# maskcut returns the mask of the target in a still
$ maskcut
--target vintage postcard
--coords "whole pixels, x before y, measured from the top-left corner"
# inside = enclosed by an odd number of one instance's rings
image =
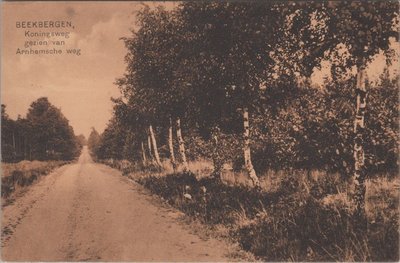
[[[399,1],[178,1],[3,1],[1,5],[1,260],[6,261],[101,261],[163,262],[292,261],[300,262],[365,261],[399,261],[399,38]]]

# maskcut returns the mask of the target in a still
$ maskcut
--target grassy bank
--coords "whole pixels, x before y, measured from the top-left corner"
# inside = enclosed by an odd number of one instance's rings
[[[231,238],[240,243],[242,248],[265,260],[272,261],[284,260],[307,261],[365,261],[369,260],[382,261],[396,261],[398,257],[398,212],[396,208],[398,199],[394,197],[392,193],[377,189],[376,193],[370,195],[368,205],[368,228],[367,232],[358,233],[356,229],[358,223],[353,214],[353,208],[347,197],[346,193],[337,188],[329,186],[328,182],[324,185],[312,181],[300,180],[288,177],[283,179],[277,191],[269,193],[255,191],[243,186],[230,186],[205,178],[197,181],[193,174],[172,174],[161,177],[144,177],[138,181],[151,191],[167,200],[172,205],[178,208],[187,214],[208,224],[215,225],[221,224],[229,228]]]
[[[68,163],[70,163],[66,161],[23,161],[16,163],[2,163],[1,166],[2,171],[1,182],[1,195],[3,199],[9,198],[13,193],[30,185],[34,182],[40,177],[48,174],[56,168]]]
[[[243,249],[251,252],[260,259],[270,261],[399,261],[398,187],[398,180],[381,177],[368,182],[367,191],[367,227],[365,231],[360,228],[360,223],[354,214],[354,207],[348,196],[350,183],[336,174],[328,174],[321,172],[290,171],[270,172],[262,178],[264,187],[263,191],[256,191],[240,183],[218,181],[206,176],[189,173],[162,173],[138,172],[139,168],[125,165],[122,170],[141,184],[192,218],[218,229],[224,228],[232,241],[238,242]]]

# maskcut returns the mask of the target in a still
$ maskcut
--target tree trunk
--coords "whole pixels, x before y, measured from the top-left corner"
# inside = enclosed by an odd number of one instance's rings
[[[151,141],[150,132],[149,132],[147,137],[148,149],[150,160],[150,162],[153,162],[154,158],[153,157],[152,150]]]
[[[173,167],[174,173],[176,170],[176,162],[174,153],[173,140],[173,134],[172,119],[170,118],[169,132],[168,141],[169,148],[170,154],[170,160]]]
[[[145,149],[143,141],[141,143],[142,156],[143,162],[144,167],[147,163],[147,159],[146,156]]]
[[[21,155],[22,151],[22,149],[21,136],[17,136],[16,145],[17,151],[16,149],[17,155]]]
[[[32,148],[30,143],[29,146],[29,160],[32,161]]]
[[[13,131],[12,135],[13,149],[14,153],[13,151],[14,158],[15,157],[17,152],[16,150],[16,146],[15,135]]]
[[[181,129],[180,118],[177,118],[176,122],[177,136],[179,145],[179,149],[180,155],[182,159],[182,162],[183,170],[186,171],[188,170],[188,165],[186,157],[184,141],[182,135]]]
[[[249,120],[249,116],[248,109],[244,107],[243,112],[244,133],[244,144],[243,148],[244,152],[244,157],[245,167],[248,173],[251,180],[252,180],[253,184],[255,187],[259,187],[260,183],[253,166],[251,159],[250,138]]]
[[[149,128],[150,135],[154,153],[155,160],[156,164],[160,167],[162,166],[161,163],[158,151],[156,139],[153,130],[152,125],[150,125]]]
[[[27,160],[27,140],[25,135],[24,140],[24,156],[23,154],[25,160],[26,158]]]
[[[220,131],[219,127],[214,127],[212,133],[213,152],[212,154],[213,164],[214,168],[213,175],[220,180],[222,180],[222,175],[223,161],[222,154],[221,152],[219,139],[220,135]]]
[[[366,99],[367,95],[366,84],[365,82],[366,78],[365,65],[363,64],[358,67],[357,77],[356,96],[356,113],[354,125],[354,132],[355,136],[354,141],[354,186],[354,199],[356,207],[357,214],[361,216],[364,215],[365,209],[365,196],[366,188],[365,183],[366,171],[365,167],[364,144],[365,125],[364,121],[366,106]]]

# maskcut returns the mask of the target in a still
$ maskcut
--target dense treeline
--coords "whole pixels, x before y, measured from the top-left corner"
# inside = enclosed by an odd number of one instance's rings
[[[395,55],[390,43],[398,40],[398,3],[386,1],[362,2],[306,2],[184,2],[173,10],[144,8],[137,16],[139,29],[129,38],[124,39],[128,52],[125,59],[127,64],[126,74],[116,82],[123,96],[114,100],[114,115],[104,133],[96,138],[97,145],[92,144],[92,152],[99,158],[127,159],[162,167],[162,159],[169,159],[175,169],[180,164],[184,170],[188,169],[187,161],[200,158],[212,159],[214,164],[214,176],[219,177],[223,163],[232,163],[234,169],[245,169],[256,187],[259,183],[257,174],[269,169],[320,169],[340,173],[345,177],[353,176],[355,181],[357,206],[362,209],[366,175],[398,171],[398,149],[399,137],[398,116],[398,77],[391,77],[387,71]],[[379,81],[369,82],[365,70],[378,53],[386,56],[387,66]],[[325,61],[329,61],[331,77],[320,85],[311,84],[311,75]]]
[[[78,156],[82,147],[85,143],[85,139],[83,135],[75,136],[72,126],[70,126],[68,121],[59,109],[52,105],[46,97],[42,97],[32,103],[25,118],[19,116],[17,120],[11,119],[6,112],[6,106],[2,104],[1,121],[2,162],[17,162],[23,160],[71,160]]]

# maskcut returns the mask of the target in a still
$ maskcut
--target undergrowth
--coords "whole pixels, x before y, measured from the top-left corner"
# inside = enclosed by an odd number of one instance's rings
[[[210,225],[224,224],[229,230],[229,234],[232,239],[240,244],[243,249],[251,252],[262,260],[277,261],[399,261],[398,195],[392,191],[383,196],[381,191],[375,189],[367,194],[367,227],[366,231],[360,231],[359,222],[354,214],[354,208],[347,195],[349,183],[336,176],[322,176],[314,178],[301,171],[297,173],[293,171],[280,179],[279,187],[272,192],[259,191],[240,185],[229,186],[215,179],[207,177],[199,179],[192,173],[180,173],[161,176],[142,176],[136,180],[154,193],[160,196],[173,206],[179,209],[188,215]],[[390,205],[382,206],[377,203]]]
[[[30,185],[34,182],[41,176],[46,175],[56,168],[70,162],[66,161],[42,161],[44,162],[36,161],[32,162],[28,161],[21,161],[23,162],[12,164],[2,164],[1,190],[1,198],[7,198],[13,194],[18,188],[23,188]]]

